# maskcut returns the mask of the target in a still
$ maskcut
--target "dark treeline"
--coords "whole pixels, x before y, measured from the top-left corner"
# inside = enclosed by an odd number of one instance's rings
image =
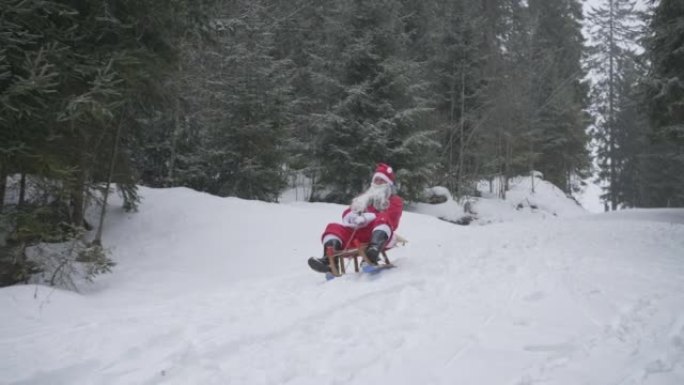
[[[541,171],[545,178],[568,192],[590,173],[589,132],[592,99],[598,121],[593,135],[600,144],[601,177],[610,182],[605,199],[613,206],[684,206],[683,103],[684,56],[682,52],[684,3],[674,0],[662,0],[648,16],[642,55],[618,48],[616,41],[640,37],[616,32],[630,3],[623,0],[606,0],[608,11],[596,11],[592,18],[605,29],[596,33],[596,46],[588,49],[581,32],[583,20],[580,0],[275,0],[148,0],[72,1],[0,0],[0,205],[7,190],[7,180],[18,185],[18,207],[47,215],[74,228],[97,226],[83,221],[89,199],[107,199],[110,184],[116,184],[129,209],[137,205],[136,185],[186,186],[212,194],[275,201],[291,175],[306,175],[312,182],[311,200],[345,202],[364,187],[373,164],[383,160],[398,169],[402,195],[415,200],[426,185],[446,185],[457,197],[475,193],[475,181]],[[597,72],[608,75],[592,87],[586,79],[588,57]]]
[[[594,134],[598,144],[599,177],[606,182],[604,199],[608,208],[614,210],[620,207],[684,207],[684,110],[684,12],[684,2],[675,0],[660,0],[650,12],[637,12],[634,0],[605,0],[602,6],[589,13],[594,45],[588,48],[591,58],[589,66],[597,76],[592,95],[597,118]],[[646,52],[638,52],[637,42]]]
[[[633,173],[626,173],[629,182],[629,175],[633,174],[634,185],[622,187],[622,202],[631,207],[684,207],[684,201],[684,2],[675,0],[661,0],[649,20],[649,28],[645,40],[647,66],[640,84],[643,90],[637,103],[643,104],[641,120],[647,123],[640,131],[637,127],[627,134],[634,136],[635,162]]]
[[[92,187],[115,181],[135,203],[135,184],[155,186],[187,186],[214,194],[275,201],[291,173],[305,174],[314,182],[311,199],[343,202],[362,188],[374,163],[384,160],[399,170],[403,194],[414,199],[426,185],[446,185],[457,195],[473,194],[475,180],[539,170],[551,181],[570,192],[574,176],[588,173],[588,84],[584,83],[581,3],[576,0],[538,1],[497,0],[269,1],[3,1],[1,67],[2,113],[2,176],[21,174],[57,181],[69,206],[72,224],[82,221],[84,198]]]

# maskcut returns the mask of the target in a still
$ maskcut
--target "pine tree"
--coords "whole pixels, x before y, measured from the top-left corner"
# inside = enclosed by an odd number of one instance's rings
[[[615,165],[616,174],[614,178],[614,184],[611,188],[615,193],[617,201],[622,205],[628,207],[638,207],[643,205],[644,197],[644,185],[645,167],[644,156],[648,147],[648,140],[647,136],[649,124],[645,111],[640,105],[640,101],[643,97],[639,83],[644,77],[644,69],[639,66],[636,61],[621,61],[625,68],[620,68],[621,80],[616,86],[615,92],[616,96],[615,101],[615,124],[614,139],[617,145],[614,150],[612,160]]]
[[[34,242],[77,240],[83,250],[78,257],[91,262],[96,272],[106,271],[110,266],[99,245],[109,187],[116,182],[124,196],[125,208],[133,209],[138,199],[136,192],[137,173],[131,159],[135,159],[140,137],[151,115],[164,110],[164,86],[175,58],[177,36],[173,31],[197,22],[203,2],[179,0],[171,1],[68,1],[64,2],[3,0],[0,15],[0,152],[0,190],[4,193],[5,176],[9,173],[22,173],[22,192],[26,174],[30,175],[32,181],[45,180],[38,193],[26,198],[26,208],[11,211],[17,225],[8,242],[20,249]],[[104,189],[101,216],[93,247],[86,247],[82,235],[91,227],[84,219],[88,199],[101,199],[96,191]]]
[[[285,159],[285,168],[289,178],[302,174],[310,179],[308,200],[319,196],[315,188],[324,187],[319,181],[322,168],[316,154],[321,130],[326,124],[326,114],[339,98],[343,87],[337,78],[336,70],[339,59],[339,53],[334,45],[334,40],[344,28],[339,20],[337,6],[331,6],[331,2],[326,0],[300,2],[275,2],[273,11],[279,15],[274,21],[275,57],[289,60],[294,67],[290,74],[292,90],[288,113],[290,118],[284,145]]]
[[[529,11],[520,1],[484,1],[482,13],[484,17],[482,28],[483,41],[480,55],[484,58],[478,67],[483,67],[481,92],[482,118],[473,131],[477,140],[473,152],[475,161],[471,180],[476,181],[486,178],[491,179],[495,174],[502,178],[498,195],[504,199],[509,177],[529,171],[533,166],[534,158],[530,112],[532,108],[531,80],[535,74],[533,63],[530,59],[530,34]]]
[[[674,207],[684,206],[684,150],[684,82],[684,56],[681,48],[684,37],[684,2],[673,0],[662,0],[656,5],[650,25],[650,34],[646,45],[648,58],[651,66],[646,83],[646,103],[648,107],[648,115],[652,130],[649,135],[650,147],[647,156],[647,170],[644,202],[644,206],[653,207],[661,206]]]
[[[612,210],[616,210],[620,203],[618,186],[621,170],[621,166],[618,159],[620,150],[623,144],[619,142],[619,138],[627,138],[618,131],[624,129],[617,124],[617,115],[621,113],[618,107],[625,104],[624,99],[628,96],[619,94],[618,91],[630,89],[621,86],[625,80],[625,73],[635,60],[634,46],[636,42],[637,15],[635,11],[635,2],[631,0],[607,0],[598,8],[592,9],[589,14],[589,22],[591,26],[591,35],[594,42],[592,49],[593,53],[590,63],[590,67],[594,76],[598,79],[593,90],[594,105],[597,111],[596,131],[594,135],[599,144],[598,156],[601,169],[600,179],[608,182],[604,199],[609,202]]]
[[[374,164],[381,161],[389,163],[401,172],[400,177],[403,183],[412,188],[409,194],[414,194],[426,183],[424,171],[431,168],[429,157],[436,144],[427,132],[422,118],[426,111],[412,91],[417,83],[415,76],[417,69],[405,50],[406,38],[402,18],[402,10],[400,1],[377,2],[366,0],[352,0],[338,3],[336,11],[340,15],[336,20],[332,44],[334,56],[326,59],[334,65],[331,69],[333,93],[336,97],[326,111],[318,114],[316,121],[320,128],[316,149],[316,156],[321,166],[319,197],[329,201],[346,202],[367,185]]]
[[[440,155],[440,169],[439,176],[435,182],[445,185],[457,196],[468,190],[469,178],[473,175],[475,158],[478,153],[474,134],[477,126],[481,125],[483,100],[485,55],[481,50],[486,41],[483,32],[484,20],[482,16],[482,7],[479,1],[446,1],[436,0],[425,4],[429,22],[425,29],[427,37],[423,37],[423,56],[426,62],[425,78],[429,85],[429,93],[425,98],[434,109],[434,124],[439,131],[439,138],[443,146]]]
[[[267,1],[242,1],[221,6],[216,21],[216,44],[203,56],[206,63],[203,76],[204,97],[201,105],[196,106],[202,115],[199,153],[194,161],[201,170],[195,177],[194,185],[213,194],[275,201],[285,183],[282,167],[284,162],[283,141],[289,121],[290,80],[293,63],[276,55],[275,26],[269,18],[270,7]]]
[[[583,49],[583,39],[580,22],[582,18],[581,5],[575,0],[558,0],[554,1],[530,1],[530,7],[532,26],[532,61],[535,65],[531,91],[534,96],[532,118],[537,135],[534,147],[539,153],[538,169],[544,174],[545,178],[569,193],[573,175],[586,175],[589,165],[589,157],[586,148],[589,138],[585,131],[589,121],[584,111],[587,106],[587,87],[582,81],[584,74],[581,64]]]
[[[69,26],[60,26],[55,20],[61,13],[66,13],[65,18],[69,18],[69,9],[55,2],[14,1],[4,0],[0,3],[3,10],[0,14],[0,210],[4,202],[5,184],[8,175],[16,173],[32,173],[46,168],[46,158],[40,154],[44,148],[50,122],[54,120],[56,115],[55,108],[58,73],[55,64],[65,48],[49,37],[54,35],[63,36]]]
[[[204,104],[206,78],[209,74],[204,73],[206,53],[211,42],[210,23],[215,14],[216,0],[188,1],[181,0],[172,2],[150,3],[146,7],[161,7],[160,11],[150,11],[155,17],[159,34],[157,40],[163,48],[163,62],[148,61],[150,66],[158,66],[150,83],[156,87],[138,96],[149,99],[140,103],[140,116],[137,120],[138,129],[131,143],[137,147],[129,153],[144,185],[159,187],[184,185],[202,189],[201,185],[193,185],[202,173],[196,155],[201,152],[200,136],[204,122],[201,108]],[[142,3],[140,12],[146,12],[145,3]],[[139,16],[139,20],[144,20],[145,16]]]

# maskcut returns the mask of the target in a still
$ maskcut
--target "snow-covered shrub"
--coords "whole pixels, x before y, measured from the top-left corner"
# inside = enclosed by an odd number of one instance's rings
[[[92,282],[97,275],[110,272],[115,263],[109,258],[106,251],[100,245],[90,245],[77,239],[61,243],[42,243],[28,247],[25,251],[27,260],[39,266],[41,272],[32,276],[30,282],[58,287],[70,290],[78,291],[79,287],[85,282]]]
[[[446,187],[438,186],[433,186],[425,189],[421,197],[423,202],[431,204],[441,204],[452,200],[452,195]]]
[[[77,290],[82,281],[91,282],[96,275],[109,272],[114,264],[100,245],[90,245],[84,238],[85,228],[70,225],[68,221],[68,209],[56,201],[46,206],[30,206],[6,208],[6,212],[0,218],[2,241],[0,249],[0,287],[23,282],[40,283],[72,290]]]

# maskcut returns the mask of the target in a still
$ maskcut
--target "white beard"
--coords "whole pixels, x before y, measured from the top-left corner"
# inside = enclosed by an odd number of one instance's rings
[[[389,199],[393,190],[389,184],[380,184],[382,185],[371,184],[371,186],[364,192],[352,200],[351,206],[352,212],[360,213],[365,211],[367,207],[372,206],[376,208],[377,210],[382,211],[386,210],[389,206]]]

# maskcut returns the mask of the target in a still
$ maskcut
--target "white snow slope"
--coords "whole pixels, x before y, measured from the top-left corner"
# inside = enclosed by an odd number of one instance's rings
[[[144,200],[139,214],[124,214],[115,203],[108,217],[105,240],[118,266],[79,294],[31,284],[0,289],[0,383],[5,384],[426,384],[684,384],[684,210],[645,210],[569,217],[551,216],[479,226],[456,226],[427,215],[405,212],[399,231],[410,243],[388,253],[398,266],[375,277],[351,274],[328,282],[307,267],[306,258],[320,253],[319,235],[327,222],[339,220],[343,205],[302,203],[276,204],[210,196],[186,189],[142,189]]]

